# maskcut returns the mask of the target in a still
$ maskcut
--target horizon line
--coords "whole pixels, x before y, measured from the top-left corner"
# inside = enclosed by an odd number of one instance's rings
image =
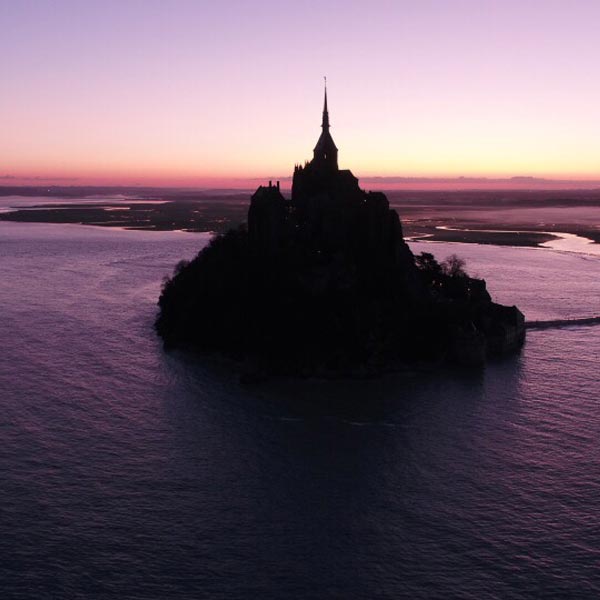
[[[359,178],[361,183],[374,185],[381,189],[416,191],[424,190],[435,191],[465,191],[520,190],[535,189],[549,191],[554,190],[592,190],[600,187],[600,178],[570,177],[555,178],[542,176],[519,175],[511,176],[411,176],[389,175],[370,175]],[[214,177],[199,178],[192,183],[176,179],[170,183],[167,179],[144,182],[133,177],[131,182],[119,182],[89,177],[44,177],[40,176],[24,177],[13,175],[1,175],[0,180],[0,188],[26,188],[30,187],[61,188],[114,188],[211,190],[250,190],[258,183],[266,183],[270,181],[280,181],[284,188],[291,187],[292,176]]]

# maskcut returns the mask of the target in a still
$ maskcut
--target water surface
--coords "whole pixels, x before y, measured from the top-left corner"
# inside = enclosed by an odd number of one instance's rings
[[[333,382],[275,380],[256,388],[241,388],[229,364],[163,351],[152,327],[161,280],[180,258],[191,258],[207,237],[196,234],[123,231],[76,226],[0,223],[0,313],[2,317],[0,497],[0,578],[3,598],[596,598],[600,593],[600,428],[598,358],[600,351],[600,327],[579,327],[531,332],[521,355],[490,364],[483,372],[413,372],[371,381]],[[599,313],[600,258],[548,250],[417,242],[414,250],[427,249],[442,258],[455,252],[467,259],[469,270],[484,277],[497,300],[518,304],[530,319],[580,318]]]

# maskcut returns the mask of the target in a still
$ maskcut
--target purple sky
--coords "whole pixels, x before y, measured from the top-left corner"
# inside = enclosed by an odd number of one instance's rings
[[[0,82],[0,176],[31,177],[78,177],[81,181],[127,183],[191,183],[289,175],[294,163],[309,158],[319,133],[323,74],[328,76],[332,133],[340,150],[340,163],[360,176],[500,176],[527,175],[600,179],[599,1],[352,1],[339,2],[281,1],[210,2],[181,0],[59,1],[0,1]]]

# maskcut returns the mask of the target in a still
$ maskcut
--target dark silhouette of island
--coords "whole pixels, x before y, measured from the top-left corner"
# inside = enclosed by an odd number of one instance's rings
[[[221,353],[246,362],[249,372],[257,375],[372,374],[419,361],[482,365],[487,356],[514,352],[522,346],[525,337],[524,316],[515,306],[507,307],[492,302],[484,281],[467,276],[463,261],[455,255],[440,263],[428,252],[415,257],[405,241],[400,220],[383,193],[363,191],[352,171],[338,168],[338,149],[331,137],[326,89],[321,133],[310,162],[295,166],[290,200],[283,197],[279,183],[260,186],[251,198],[247,224],[217,237],[189,263],[181,262],[163,287],[156,327],[166,347],[181,347]]]

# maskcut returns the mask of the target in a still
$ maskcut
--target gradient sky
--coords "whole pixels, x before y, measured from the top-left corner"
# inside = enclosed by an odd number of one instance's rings
[[[345,1],[271,0],[206,2],[202,0],[0,0],[0,178],[0,184],[24,183],[38,178],[59,183],[91,183],[193,185],[232,183],[253,177],[276,179],[290,174],[294,163],[310,158],[320,130],[323,74],[328,76],[332,134],[340,150],[340,165],[352,169],[357,176],[531,176],[600,179],[600,2],[596,0],[479,0]]]

